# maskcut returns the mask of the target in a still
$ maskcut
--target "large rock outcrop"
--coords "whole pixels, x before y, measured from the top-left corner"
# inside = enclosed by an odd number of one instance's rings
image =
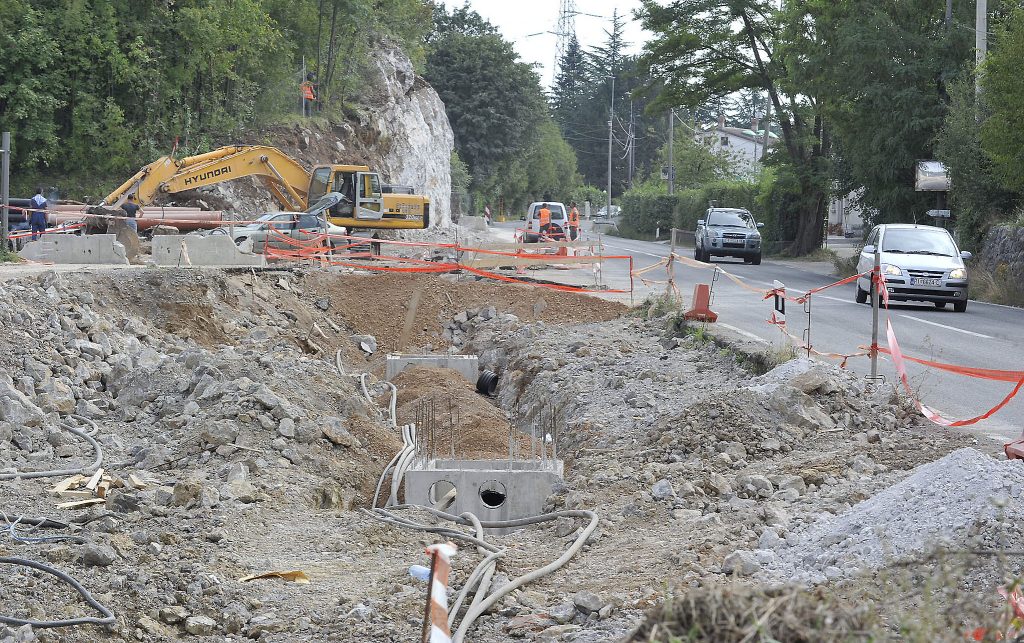
[[[432,225],[447,225],[451,223],[450,199],[451,187],[450,159],[454,146],[454,138],[441,98],[426,81],[416,75],[410,59],[398,48],[380,48],[374,55],[377,77],[372,85],[378,90],[373,96],[373,108],[370,113],[370,122],[381,133],[380,140],[388,145],[382,159],[380,169],[390,182],[410,185],[431,197]]]

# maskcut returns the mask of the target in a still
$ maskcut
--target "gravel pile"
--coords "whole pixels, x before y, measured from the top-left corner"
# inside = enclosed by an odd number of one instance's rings
[[[941,549],[958,552],[974,549],[1005,548],[1017,543],[1024,530],[1024,462],[999,460],[971,448],[964,448],[916,468],[911,475],[868,499],[835,516],[826,516],[786,542],[776,539],[774,549],[753,552],[754,557],[765,561],[764,578],[818,583],[864,573]]]

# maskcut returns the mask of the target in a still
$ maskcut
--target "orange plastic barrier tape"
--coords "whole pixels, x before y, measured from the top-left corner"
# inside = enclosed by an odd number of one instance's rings
[[[452,262],[443,263],[406,257],[386,255],[377,255],[372,258],[385,261],[416,264],[423,267],[403,267],[372,265],[336,260],[330,253],[330,249],[323,246],[311,247],[312,242],[303,242],[280,235],[288,244],[297,248],[296,250],[280,249],[269,246],[265,249],[268,257],[287,259],[302,259],[319,258],[332,265],[381,272],[426,273],[451,272],[461,270],[484,277],[500,281],[545,288],[567,292],[588,293],[604,293],[625,294],[633,290],[612,289],[598,290],[581,287],[537,282],[513,277]],[[620,259],[629,261],[632,276],[632,256],[605,256],[606,259]],[[324,235],[337,237],[338,235]]]
[[[889,297],[883,276],[876,274],[873,279],[876,284],[885,304],[887,316],[887,323],[886,334],[889,351],[898,375],[906,392],[911,398],[918,409],[924,416],[934,423],[942,426],[955,427],[969,426],[990,417],[1008,404],[1018,393],[1024,385],[1024,373],[1020,374],[1015,386],[1008,395],[993,407],[981,415],[965,420],[955,420],[949,419],[923,404],[917,397],[909,384],[909,380],[906,370],[906,361],[898,343],[889,313]]]

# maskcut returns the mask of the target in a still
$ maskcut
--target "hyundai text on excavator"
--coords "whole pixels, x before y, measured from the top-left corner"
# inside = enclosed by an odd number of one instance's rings
[[[276,148],[265,146],[227,146],[204,154],[178,159],[168,156],[162,157],[144,167],[105,198],[101,206],[117,208],[131,194],[135,194],[139,204],[148,206],[158,194],[171,194],[249,176],[257,176],[285,211],[301,212],[328,192],[338,192],[346,198],[329,210],[330,223],[350,229],[424,229],[429,226],[430,204],[429,197],[412,194],[412,188],[382,184],[379,174],[362,165],[317,165],[310,173],[297,161]]]

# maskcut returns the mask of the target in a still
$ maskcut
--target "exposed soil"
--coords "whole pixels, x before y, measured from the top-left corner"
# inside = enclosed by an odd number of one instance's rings
[[[388,273],[371,276],[359,275],[341,275],[325,279],[322,272],[309,272],[300,283],[311,297],[327,297],[331,304],[331,311],[355,332],[375,335],[381,351],[390,352],[425,346],[440,348],[448,344],[442,337],[442,326],[458,313],[470,309],[494,306],[498,313],[512,313],[524,321],[541,321],[558,324],[573,324],[585,320],[599,321],[612,319],[626,313],[627,306],[585,295],[522,285],[503,284],[463,277]],[[402,334],[411,314],[410,334],[403,341]],[[416,292],[421,293],[414,311],[409,308]]]

